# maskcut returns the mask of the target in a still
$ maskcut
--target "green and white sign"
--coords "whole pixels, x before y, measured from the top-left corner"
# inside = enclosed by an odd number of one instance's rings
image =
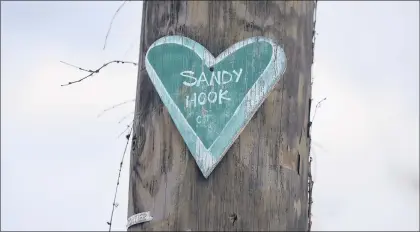
[[[239,135],[273,87],[279,81],[286,69],[286,57],[283,49],[272,40],[262,37],[255,37],[236,43],[221,54],[216,58],[205,48],[198,43],[188,38],[180,36],[166,36],[154,42],[147,52],[145,62],[146,68],[150,78],[190,151],[194,157],[203,175],[207,178]]]

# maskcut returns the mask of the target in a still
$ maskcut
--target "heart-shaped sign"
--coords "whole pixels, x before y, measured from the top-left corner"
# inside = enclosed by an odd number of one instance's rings
[[[205,48],[198,43],[188,38],[180,36],[166,36],[154,42],[146,53],[145,65],[150,78],[179,131],[196,161],[203,175],[206,179],[239,135],[274,86],[280,79],[286,68],[286,57],[283,49],[272,40],[262,37],[254,37],[237,43],[226,50],[216,58]]]

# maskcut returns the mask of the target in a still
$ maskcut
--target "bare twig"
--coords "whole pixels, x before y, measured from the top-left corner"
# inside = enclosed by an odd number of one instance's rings
[[[119,124],[125,119],[132,114],[134,114],[134,111],[130,112],[130,113],[126,115],[118,121],[118,125]]]
[[[139,43],[137,36],[131,43],[127,50],[125,52],[123,56],[124,58],[124,60],[130,50],[133,48],[136,43]]]
[[[120,163],[119,168],[119,172],[117,180],[116,186],[112,208],[110,219],[107,223],[109,226],[109,231],[111,231],[112,222],[113,218],[114,211],[117,206],[118,208],[118,203],[116,203],[116,198],[119,184],[121,173],[122,168],[124,159],[128,145],[132,131],[133,128],[131,126],[131,129],[129,133],[126,136],[127,141],[125,147]]]
[[[108,108],[102,111],[98,116],[99,117],[106,113],[108,111],[116,108],[123,105],[128,103],[133,102],[136,100],[134,99],[130,99],[132,100],[128,100],[121,103],[119,103]]]
[[[128,126],[127,124],[127,128],[121,133],[120,134],[117,138],[118,138],[123,134],[129,129],[132,127],[133,123],[133,120]]]
[[[90,70],[79,67],[62,61],[59,61],[62,63],[73,67],[78,69],[82,71],[89,72],[90,74],[80,79],[75,81],[69,82],[66,84],[60,85],[63,86],[67,86],[76,83],[80,82],[92,76],[97,73],[99,73],[100,70],[105,67],[112,63],[115,63],[120,64],[118,63],[125,64],[132,64],[136,66],[137,64],[137,63],[129,61],[113,60],[114,61],[110,61],[104,64],[99,68],[95,70]]]
[[[326,100],[327,100],[326,96],[325,98],[321,100],[317,103],[315,108],[313,117],[312,118],[311,122],[313,122],[316,114],[317,109],[321,107],[321,103]]]
[[[75,68],[79,69],[81,71],[89,72],[90,73],[95,71],[91,70],[90,70],[82,68],[66,62],[62,61],[59,61],[62,63]]]
[[[105,39],[104,43],[103,50],[105,50],[107,42],[108,37],[111,30],[112,26],[113,23],[115,18],[119,12],[125,4],[128,1],[126,0],[119,6],[119,7],[114,14],[109,26]]]

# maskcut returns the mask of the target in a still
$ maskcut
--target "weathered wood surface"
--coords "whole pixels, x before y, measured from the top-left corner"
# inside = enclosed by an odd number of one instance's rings
[[[308,123],[310,107],[311,79],[313,18],[315,3],[311,1],[282,2],[278,1],[255,1],[249,2],[227,1],[145,1],[143,7],[143,17],[141,37],[138,83],[130,167],[129,197],[128,216],[147,211],[151,212],[153,220],[140,225],[131,226],[130,230],[306,230],[308,225],[308,157],[310,141]],[[215,57],[236,42],[255,36],[264,36],[278,41],[284,48],[287,58],[287,67],[285,75],[270,94],[207,180],[202,175],[154,88],[144,67],[144,56],[148,48],[155,40],[167,35],[182,35],[190,38],[205,46]]]

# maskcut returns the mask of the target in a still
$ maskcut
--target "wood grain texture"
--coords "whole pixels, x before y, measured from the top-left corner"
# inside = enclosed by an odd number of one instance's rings
[[[309,101],[311,90],[311,79],[313,18],[315,3],[311,1],[250,1],[246,2],[232,1],[145,1],[143,7],[143,18],[141,34],[139,69],[130,169],[128,217],[141,212],[150,211],[154,219],[150,222],[133,226],[128,230],[179,230],[306,230],[308,226],[308,157],[310,140],[308,130]],[[149,46],[158,39],[167,35],[180,35],[188,37],[200,43],[216,56],[236,42],[255,36],[264,36],[278,41],[284,48],[287,58],[287,67],[285,75],[270,94],[207,180],[202,175],[154,88],[144,67],[144,57]]]

